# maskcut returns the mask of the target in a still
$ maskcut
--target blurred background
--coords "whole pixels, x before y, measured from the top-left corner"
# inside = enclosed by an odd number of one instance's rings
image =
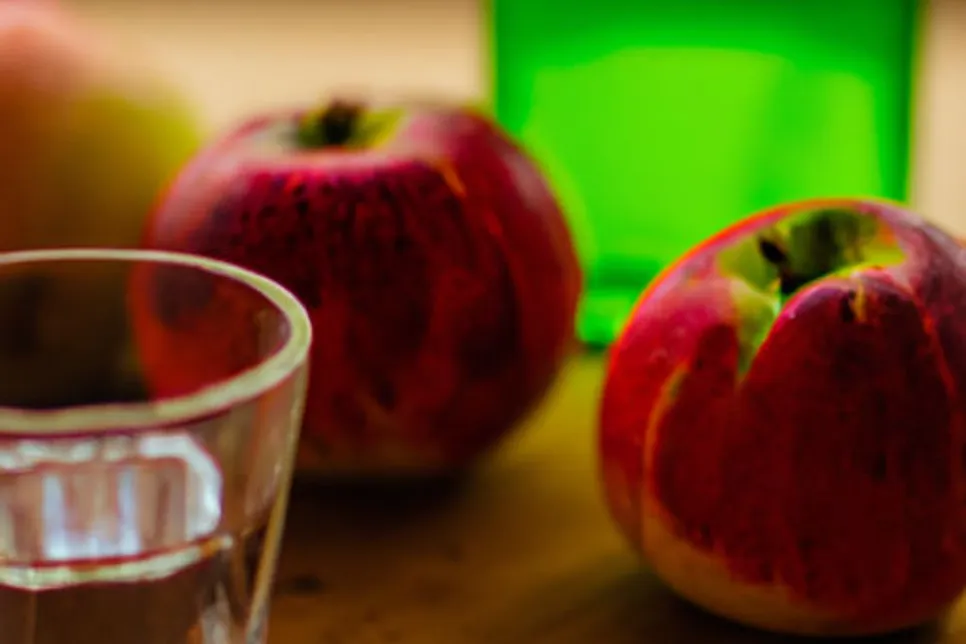
[[[221,130],[255,109],[312,100],[333,89],[361,87],[402,93],[427,90],[458,98],[486,100],[489,78],[486,8],[479,0],[238,0],[228,3],[198,0],[67,0],[72,5],[98,23],[140,44],[163,71],[176,80],[196,103],[211,128]],[[962,175],[966,152],[966,0],[931,0],[923,27],[915,143],[914,198],[934,218],[966,234],[966,178]]]
[[[679,12],[656,0],[602,0],[592,5],[513,0],[239,0],[67,0],[97,24],[135,43],[190,97],[213,133],[222,131],[254,111],[309,102],[333,91],[361,89],[379,95],[431,94],[486,104],[540,159],[565,202],[591,285],[581,322],[582,337],[606,341],[640,289],[662,265],[724,223],[776,201],[819,194],[858,193],[908,200],[922,213],[962,236],[966,231],[966,0],[825,0],[791,5],[750,0],[722,5],[714,0],[687,0]],[[682,105],[673,92],[695,97],[692,106]],[[686,60],[678,54],[686,49],[698,53]],[[707,92],[706,112],[696,94]],[[625,57],[605,62],[602,52]]]
[[[328,92],[347,88],[378,92],[405,93],[426,91],[457,99],[476,100],[486,94],[487,73],[482,5],[474,0],[231,0],[66,0],[66,4],[142,48],[162,71],[179,83],[202,112],[209,126],[219,131],[262,109],[316,101]]]

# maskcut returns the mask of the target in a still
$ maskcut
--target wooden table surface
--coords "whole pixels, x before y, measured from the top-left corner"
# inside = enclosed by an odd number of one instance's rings
[[[718,620],[672,597],[642,566],[617,535],[602,505],[593,451],[595,407],[601,383],[602,359],[583,355],[569,365],[552,395],[515,437],[479,471],[462,484],[436,485],[386,491],[338,491],[304,483],[295,486],[270,627],[270,644],[712,644],[721,643],[788,644],[792,639],[752,631]],[[886,644],[966,643],[966,605],[964,601],[946,623],[901,635],[864,641]]]

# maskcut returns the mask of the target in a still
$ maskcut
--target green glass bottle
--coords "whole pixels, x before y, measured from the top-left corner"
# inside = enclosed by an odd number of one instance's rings
[[[914,51],[919,9],[917,0],[488,0],[493,60],[493,106],[497,119],[537,156],[564,202],[588,280],[578,327],[583,341],[606,346],[618,332],[640,292],[663,267],[699,241],[743,216],[781,201],[828,195],[878,196],[901,200],[906,196]]]

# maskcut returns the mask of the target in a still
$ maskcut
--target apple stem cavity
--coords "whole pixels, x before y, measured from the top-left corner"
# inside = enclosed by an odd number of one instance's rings
[[[762,258],[776,269],[780,297],[784,300],[809,283],[843,269],[861,264],[865,259],[868,244],[875,235],[876,221],[867,216],[843,210],[827,210],[806,213],[781,234],[775,230],[758,238],[758,251]]]
[[[308,113],[301,120],[298,130],[298,139],[303,146],[312,148],[345,147],[357,142],[359,135],[360,125],[364,112],[364,107],[359,103],[341,100],[336,100],[321,110]]]

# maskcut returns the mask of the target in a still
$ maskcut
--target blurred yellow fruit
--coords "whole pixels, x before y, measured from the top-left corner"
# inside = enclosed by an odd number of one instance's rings
[[[158,193],[177,169],[200,145],[200,132],[180,99],[131,54],[81,22],[58,4],[47,1],[0,0],[0,152],[0,250],[40,246],[97,245],[130,246],[137,245],[144,217]]]
[[[0,252],[30,248],[82,246],[137,247],[144,220],[159,192],[201,144],[201,131],[187,106],[136,55],[83,22],[60,4],[46,0],[0,0]],[[110,278],[79,273],[73,277],[0,279],[0,404],[50,404],[100,395],[93,389],[104,385],[114,367],[110,355],[124,334],[122,288],[118,287],[119,274]],[[29,329],[31,338],[18,337]]]

